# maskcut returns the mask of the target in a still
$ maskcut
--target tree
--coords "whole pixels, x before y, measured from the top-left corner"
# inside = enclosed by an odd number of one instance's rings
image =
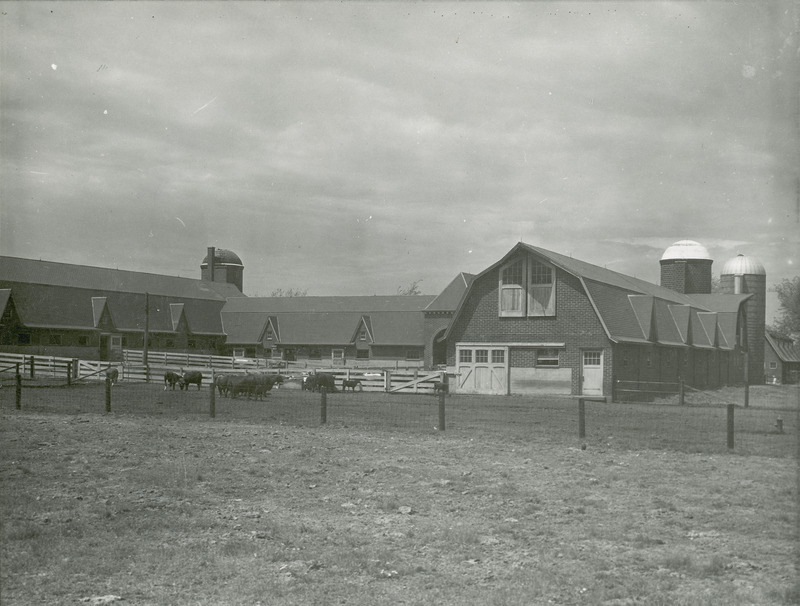
[[[800,333],[800,275],[790,279],[785,279],[769,290],[776,293],[780,304],[779,317],[777,322],[770,328],[776,332],[788,336],[797,337]]]
[[[308,289],[290,288],[286,290],[279,288],[274,290],[273,290],[270,296],[275,297],[303,297],[308,295]]]
[[[419,285],[422,280],[423,279],[419,279],[412,282],[406,287],[399,286],[397,290],[397,294],[406,296],[411,295],[421,295],[422,293]]]

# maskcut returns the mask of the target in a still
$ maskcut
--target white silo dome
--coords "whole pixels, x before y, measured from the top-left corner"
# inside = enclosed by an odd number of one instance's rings
[[[711,260],[711,256],[706,248],[698,242],[690,240],[681,240],[668,247],[661,257],[661,261],[670,260]]]
[[[720,275],[766,275],[765,267],[757,260],[753,257],[742,254],[740,254],[735,257],[725,262]]]

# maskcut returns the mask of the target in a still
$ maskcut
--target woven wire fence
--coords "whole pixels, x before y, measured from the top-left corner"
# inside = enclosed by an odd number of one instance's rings
[[[5,377],[0,388],[0,409],[5,414],[21,411],[75,415],[102,414],[173,418],[222,423],[227,421],[308,427],[327,426],[345,428],[411,432],[441,432],[472,438],[488,435],[530,443],[556,440],[574,448],[586,445],[595,449],[655,450],[707,453],[727,453],[798,458],[798,429],[800,425],[800,397],[796,386],[773,392],[773,398],[760,398],[749,407],[703,396],[706,401],[680,405],[672,401],[611,403],[587,400],[581,404],[574,397],[556,397],[398,394],[377,392],[317,393],[289,387],[274,388],[261,398],[240,394],[234,398],[211,391],[208,385],[189,385],[186,390],[166,388],[159,383],[88,381],[65,384],[63,380],[20,381],[21,386]]]

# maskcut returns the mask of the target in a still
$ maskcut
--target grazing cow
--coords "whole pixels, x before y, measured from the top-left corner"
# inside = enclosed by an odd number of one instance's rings
[[[316,378],[315,391],[321,391],[324,387],[328,393],[332,393],[337,391],[335,383],[335,377],[332,375],[324,373],[317,373]]]
[[[188,392],[189,385],[193,383],[197,384],[199,390],[200,390],[203,377],[202,373],[198,371],[189,371],[182,376],[180,380],[180,390],[186,389]]]
[[[344,379],[342,383],[342,390],[343,392],[350,388],[354,393],[356,390],[360,391],[364,388],[362,388],[361,380],[357,379]]]
[[[241,393],[247,394],[249,399],[255,389],[257,382],[255,375],[247,374],[245,375],[230,376],[228,382],[228,397],[234,398]]]
[[[434,395],[437,395],[441,393],[447,395],[449,392],[449,386],[447,382],[438,381],[434,383]]]
[[[182,378],[180,374],[169,371],[164,373],[164,390],[167,390],[167,385],[171,386],[174,391],[174,389],[176,384],[180,383]]]
[[[272,388],[274,385],[283,383],[283,377],[280,375],[275,375],[255,374],[256,381],[251,394],[257,399],[261,400]]]
[[[301,390],[315,391],[316,387],[317,379],[315,374],[309,374],[311,375],[304,376],[301,385]]]
[[[118,379],[119,375],[119,371],[117,368],[113,367],[109,368],[106,372],[106,376],[112,383],[116,383]]]
[[[227,375],[216,375],[214,379],[214,384],[218,390],[220,396],[226,396],[228,392],[229,386],[229,381],[231,377]]]

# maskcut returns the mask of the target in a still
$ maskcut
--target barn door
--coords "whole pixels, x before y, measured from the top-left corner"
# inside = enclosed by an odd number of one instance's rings
[[[582,353],[582,384],[581,395],[603,395],[603,354],[602,350],[584,350]]]
[[[458,392],[465,393],[506,395],[508,392],[507,375],[508,377],[507,352],[505,348],[499,348],[476,346],[459,346],[457,348],[457,368]]]

